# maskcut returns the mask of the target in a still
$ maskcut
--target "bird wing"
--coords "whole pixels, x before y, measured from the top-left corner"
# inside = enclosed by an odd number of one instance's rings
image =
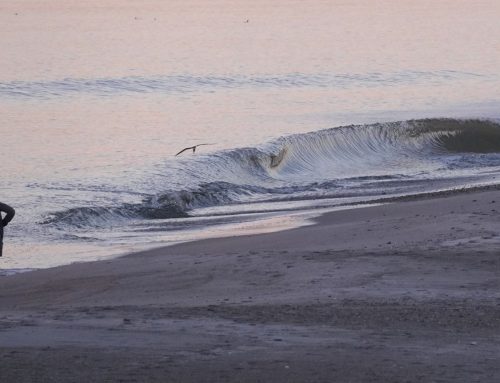
[[[193,149],[194,150],[195,150],[197,146],[208,145],[215,145],[215,143],[201,143],[203,144],[199,144],[189,147],[187,147],[183,149],[176,154],[174,155],[176,156],[187,150]]]
[[[193,149],[193,147],[187,147],[183,149],[176,154],[174,155],[177,156],[187,150]]]

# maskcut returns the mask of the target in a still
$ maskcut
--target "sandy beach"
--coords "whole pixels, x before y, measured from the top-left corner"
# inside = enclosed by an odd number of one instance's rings
[[[1,62],[0,67],[0,165],[0,226],[5,226],[0,269],[0,383],[365,383],[500,383],[500,22],[500,0],[455,1],[334,0],[328,1],[169,0],[1,0],[0,9]]]
[[[76,264],[0,278],[0,382],[438,382],[497,382],[500,375],[500,214],[500,193],[496,189],[415,200],[329,213],[319,218],[315,225],[269,234],[206,240],[157,249],[106,261]]]

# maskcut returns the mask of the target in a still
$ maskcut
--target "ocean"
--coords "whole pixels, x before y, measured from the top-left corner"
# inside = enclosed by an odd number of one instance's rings
[[[465,1],[355,0],[309,1],[151,0],[136,2],[114,0],[94,1],[3,1],[0,5],[0,123],[1,163],[0,200],[16,208],[16,217],[5,230],[4,258],[0,259],[0,275],[76,262],[104,259],[138,250],[208,237],[258,233],[309,224],[311,218],[325,211],[367,205],[389,198],[496,184],[500,182],[500,4],[496,0]],[[199,144],[207,144],[176,156],[183,148]]]

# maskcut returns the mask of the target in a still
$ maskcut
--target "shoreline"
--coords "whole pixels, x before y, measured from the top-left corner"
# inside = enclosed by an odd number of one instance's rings
[[[67,265],[0,278],[0,381],[74,382],[94,381],[245,382],[265,381],[288,382],[352,381],[367,382],[409,381],[494,382],[500,371],[496,355],[500,342],[500,283],[497,278],[500,267],[500,193],[497,186],[489,190],[465,192],[327,213],[315,219],[316,224],[273,233],[199,240],[126,255],[115,259]]]
[[[230,229],[226,228],[219,228],[214,233],[196,238],[190,238],[178,241],[159,243],[155,245],[142,245],[132,250],[112,251],[107,255],[72,261],[71,262],[38,267],[20,267],[16,263],[16,267],[0,269],[0,278],[12,276],[17,274],[76,264],[110,260],[148,251],[160,249],[187,243],[202,241],[208,239],[219,239],[236,236],[258,235],[297,229],[303,226],[314,225],[324,215],[337,211],[364,208],[377,205],[445,197],[476,192],[500,190],[500,183],[443,190],[398,196],[382,197],[366,201],[346,203],[329,207],[320,206],[311,208],[285,211],[273,217],[256,220],[233,225]],[[279,227],[268,227],[277,223]],[[232,229],[233,233],[229,234]]]

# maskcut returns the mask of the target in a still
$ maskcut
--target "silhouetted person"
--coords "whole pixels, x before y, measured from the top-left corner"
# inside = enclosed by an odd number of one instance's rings
[[[7,226],[7,225],[13,218],[15,214],[15,210],[11,207],[5,204],[0,202],[0,257],[2,256],[3,240],[3,227]],[[4,218],[2,215],[2,212],[6,214]]]

